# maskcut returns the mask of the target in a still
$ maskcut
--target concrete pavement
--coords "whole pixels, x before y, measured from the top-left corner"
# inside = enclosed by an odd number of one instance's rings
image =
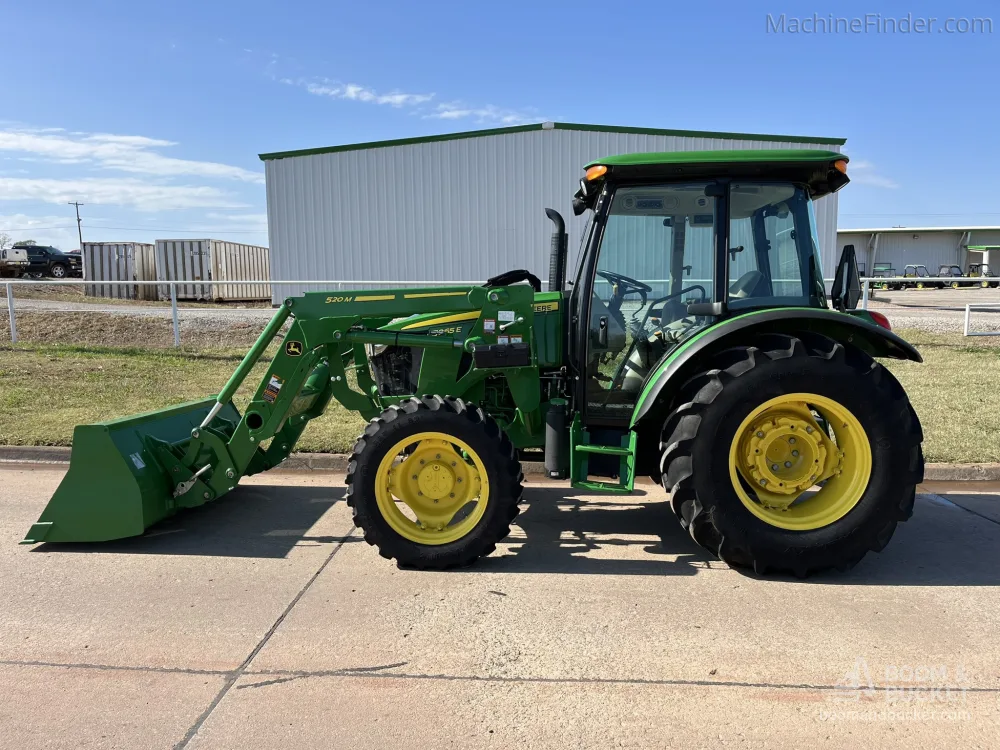
[[[708,558],[678,527],[657,488],[647,485],[637,497],[581,495],[560,484],[530,483],[518,527],[497,553],[464,572],[432,573],[399,570],[366,545],[354,529],[337,474],[272,473],[252,478],[228,497],[158,526],[145,537],[92,546],[16,546],[62,476],[63,468],[0,469],[0,743],[20,747],[274,748],[283,746],[372,748],[491,747],[720,747],[995,746],[1000,730],[1000,648],[996,636],[1000,569],[1000,498],[962,486],[930,485],[883,555],[871,555],[850,574],[821,576],[804,582],[749,576]]]

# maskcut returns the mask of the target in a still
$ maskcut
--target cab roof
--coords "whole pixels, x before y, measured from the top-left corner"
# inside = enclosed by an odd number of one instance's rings
[[[609,156],[586,164],[586,169],[598,166],[607,167],[607,175],[615,180],[689,177],[693,179],[710,179],[722,177],[737,177],[789,181],[809,185],[813,198],[837,191],[849,181],[846,175],[836,169],[834,165],[837,161],[849,162],[847,155],[833,151],[813,149],[756,149],[752,150],[723,150],[638,153]]]

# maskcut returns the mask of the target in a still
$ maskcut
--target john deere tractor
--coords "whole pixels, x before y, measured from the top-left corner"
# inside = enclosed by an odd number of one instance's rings
[[[588,214],[582,250],[568,283],[565,221],[555,212],[547,291],[528,270],[510,270],[479,285],[312,293],[287,299],[217,396],[150,414],[76,428],[70,470],[24,542],[94,542],[142,534],[151,525],[232,492],[242,477],[276,467],[288,456],[302,432],[334,400],[370,420],[355,444],[346,477],[348,502],[367,541],[401,565],[435,569],[467,565],[488,554],[508,535],[522,497],[521,458],[537,451],[549,476],[589,492],[631,493],[636,475],[650,475],[669,492],[669,505],[693,540],[732,565],[804,575],[828,568],[844,569],[887,544],[897,524],[910,516],[923,470],[921,427],[902,387],[876,358],[922,359],[878,314],[856,310],[860,286],[854,253],[845,251],[829,297],[821,273],[813,201],[848,184],[846,156],[816,149],[630,154],[588,164],[573,204],[576,215]],[[242,414],[231,399],[278,335],[283,337]]]

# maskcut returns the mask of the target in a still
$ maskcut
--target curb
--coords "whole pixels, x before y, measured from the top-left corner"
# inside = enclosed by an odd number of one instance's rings
[[[1000,481],[1000,463],[962,464],[928,463],[925,467],[925,481]],[[71,448],[59,446],[0,446],[0,464],[37,464],[68,465]],[[311,471],[344,472],[348,469],[349,454],[308,453],[301,452],[292,454],[276,469],[287,471]],[[544,468],[541,462],[523,461],[522,470],[525,475],[544,475]]]

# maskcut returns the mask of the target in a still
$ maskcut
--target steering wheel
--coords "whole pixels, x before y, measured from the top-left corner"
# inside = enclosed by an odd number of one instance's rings
[[[616,310],[620,309],[621,303],[625,296],[634,292],[640,294],[643,307],[647,301],[647,293],[652,292],[652,287],[630,277],[620,274],[608,271],[598,270],[596,274],[608,281],[613,285],[618,287],[616,294],[609,302],[609,308]]]
[[[640,324],[639,329],[644,328],[646,323],[650,317],[657,304],[665,302],[674,298],[679,297],[691,291],[700,290],[702,301],[706,298],[707,294],[705,289],[701,284],[683,288],[679,291],[654,300],[650,305]]]

